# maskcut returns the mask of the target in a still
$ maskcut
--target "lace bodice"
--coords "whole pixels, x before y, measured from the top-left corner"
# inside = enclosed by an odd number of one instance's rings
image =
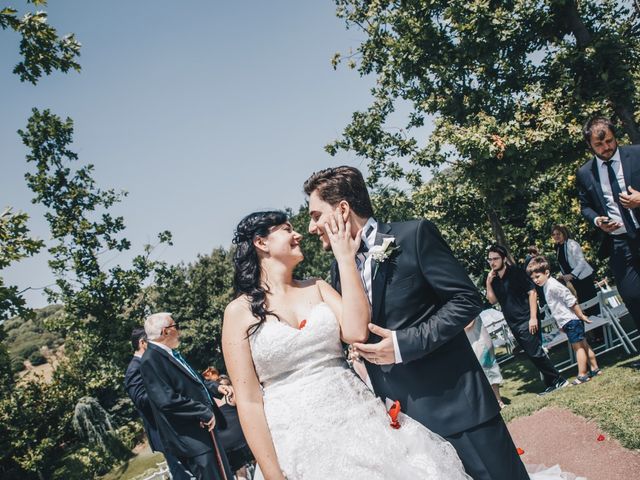
[[[339,325],[329,306],[325,303],[321,303],[313,307],[303,329],[296,329],[283,322],[273,320],[265,322],[257,332],[250,337],[251,348],[257,375],[266,391],[285,379],[289,382],[300,380],[316,374],[322,374],[325,367],[332,366],[346,366],[341,344]]]

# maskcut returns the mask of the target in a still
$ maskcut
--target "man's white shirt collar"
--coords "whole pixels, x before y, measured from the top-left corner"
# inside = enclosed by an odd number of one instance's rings
[[[609,161],[614,162],[620,162],[621,160],[619,147],[617,147],[615,152],[614,154]],[[596,158],[600,167],[602,167],[606,168],[606,162],[596,155]]]
[[[149,343],[153,344],[160,348],[164,350],[171,355],[173,355],[173,350],[167,346],[161,343],[155,341],[149,340]]]
[[[378,228],[378,222],[371,216],[367,221],[362,230],[361,237],[367,247],[368,250],[375,245],[375,241]],[[368,231],[370,235],[365,235]]]

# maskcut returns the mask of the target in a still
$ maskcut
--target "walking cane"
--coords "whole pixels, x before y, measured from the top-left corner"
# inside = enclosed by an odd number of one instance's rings
[[[212,440],[216,457],[220,471],[222,475],[222,479],[224,480],[228,480],[228,478],[226,474],[225,468],[220,452],[213,430],[210,430],[209,432]]]

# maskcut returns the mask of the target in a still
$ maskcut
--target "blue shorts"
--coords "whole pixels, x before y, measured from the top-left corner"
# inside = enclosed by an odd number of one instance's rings
[[[562,329],[567,336],[569,343],[576,343],[582,341],[585,337],[585,329],[584,322],[580,320],[576,319],[570,321],[563,326]]]

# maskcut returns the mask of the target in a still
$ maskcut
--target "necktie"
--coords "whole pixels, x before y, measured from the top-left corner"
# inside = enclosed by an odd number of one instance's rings
[[[206,387],[202,381],[199,376],[177,350],[172,350],[172,354],[191,374],[202,386],[211,404],[213,404],[213,401]]]
[[[608,161],[603,163],[605,163],[607,170],[609,181],[615,202],[617,203],[627,234],[632,237],[635,237],[635,226],[630,211],[622,206],[620,202],[619,196],[622,192],[619,185],[616,174],[613,169],[612,161]]]

